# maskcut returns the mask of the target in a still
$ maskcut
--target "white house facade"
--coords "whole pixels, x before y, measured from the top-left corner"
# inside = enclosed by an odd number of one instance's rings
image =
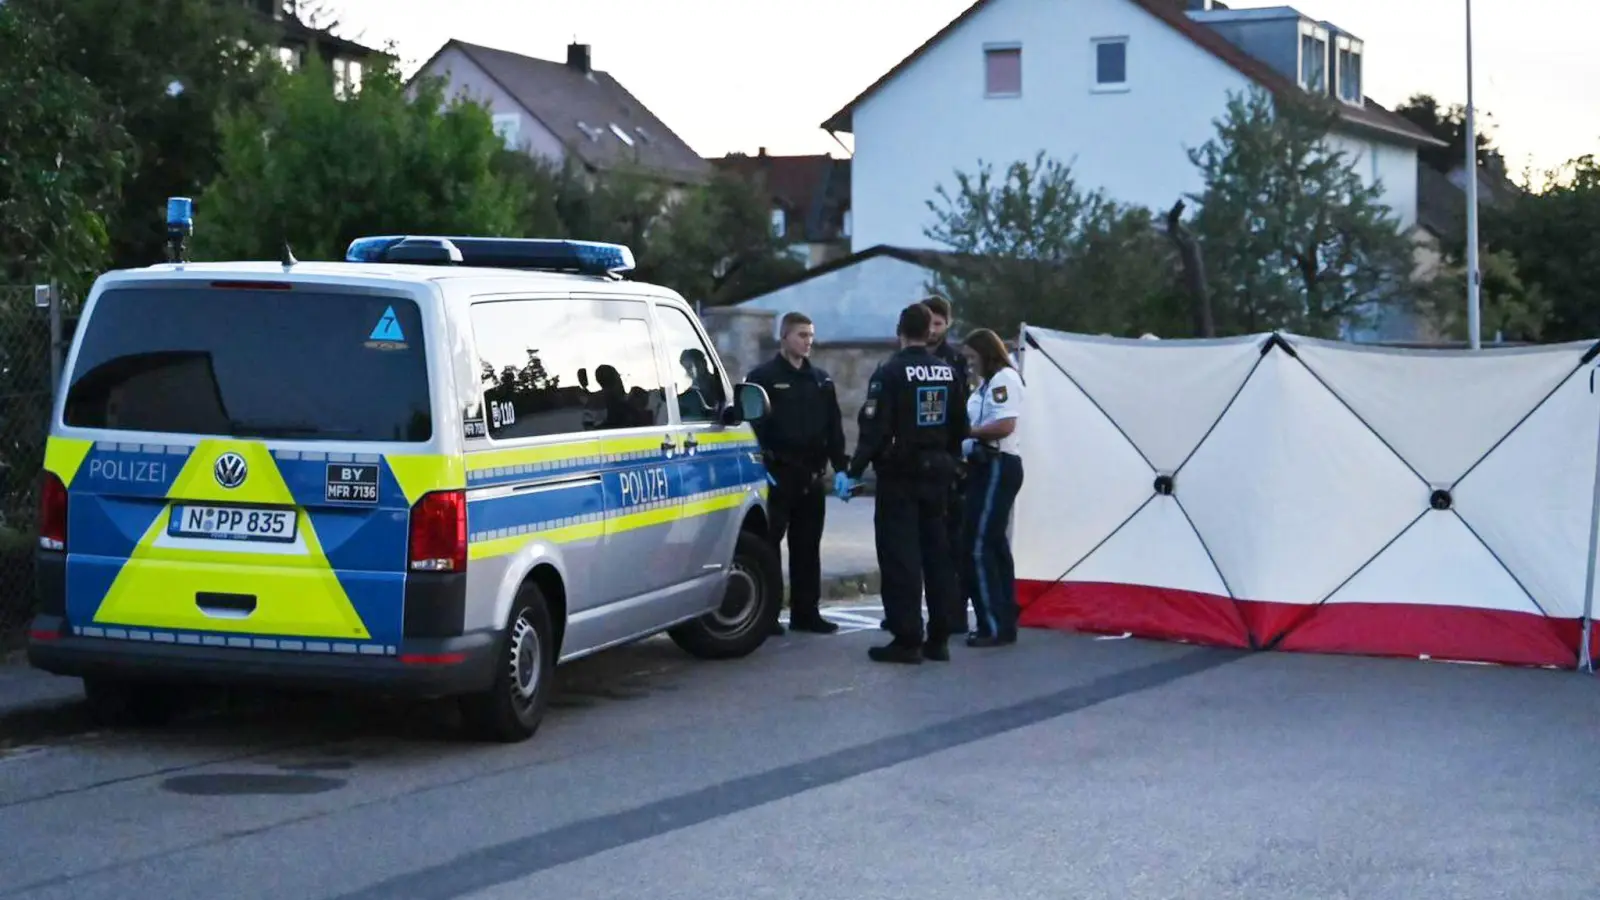
[[[895,334],[900,313],[906,305],[925,299],[933,289],[938,275],[934,255],[881,245],[815,268],[801,277],[764,295],[739,304],[740,308],[773,312],[779,319],[787,312],[802,312],[813,320],[818,340],[824,343],[890,340]],[[773,337],[778,338],[776,320]]]
[[[1363,178],[1384,184],[1386,200],[1406,229],[1416,221],[1416,147],[1437,141],[1363,96],[1360,83],[1364,48],[1359,39],[1287,7],[1231,11],[1205,0],[981,0],[822,126],[854,135],[851,207],[853,213],[852,250],[877,245],[936,248],[924,231],[936,220],[926,205],[941,184],[954,194],[957,171],[975,173],[980,161],[991,164],[999,177],[1010,163],[1043,153],[1070,164],[1081,188],[1102,188],[1113,199],[1162,211],[1203,184],[1185,150],[1211,139],[1229,93],[1259,85],[1274,93],[1310,89],[1340,98],[1341,123],[1331,142],[1357,157]]]

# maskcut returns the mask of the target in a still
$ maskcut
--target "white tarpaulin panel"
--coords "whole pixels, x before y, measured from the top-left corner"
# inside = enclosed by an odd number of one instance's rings
[[[1022,430],[1027,472],[1014,519],[1014,549],[1024,624],[1297,650],[1431,656],[1569,667],[1575,663],[1590,547],[1589,525],[1600,409],[1589,382],[1590,343],[1471,352],[1381,349],[1273,334],[1217,341],[1143,341],[1086,337],[1028,327],[1021,358],[1030,393],[1030,415]]]

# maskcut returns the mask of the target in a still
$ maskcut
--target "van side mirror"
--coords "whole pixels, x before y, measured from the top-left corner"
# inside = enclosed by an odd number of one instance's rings
[[[724,423],[729,425],[757,421],[767,416],[771,411],[770,400],[765,390],[759,385],[748,382],[741,382],[735,386],[734,403],[724,410]]]

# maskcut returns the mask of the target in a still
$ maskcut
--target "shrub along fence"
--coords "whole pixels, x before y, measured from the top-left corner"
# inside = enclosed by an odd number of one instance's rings
[[[37,545],[37,494],[56,376],[75,324],[54,289],[41,290],[32,285],[0,285],[0,484],[4,489],[0,496],[0,651],[20,645],[35,606],[34,549]]]

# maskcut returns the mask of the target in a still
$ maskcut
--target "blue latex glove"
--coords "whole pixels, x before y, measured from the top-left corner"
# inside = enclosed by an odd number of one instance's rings
[[[970,459],[977,445],[977,439],[968,437],[962,441],[962,455],[963,459]]]
[[[843,472],[836,472],[834,478],[834,494],[846,502],[849,498],[849,492],[851,485],[851,479]]]

